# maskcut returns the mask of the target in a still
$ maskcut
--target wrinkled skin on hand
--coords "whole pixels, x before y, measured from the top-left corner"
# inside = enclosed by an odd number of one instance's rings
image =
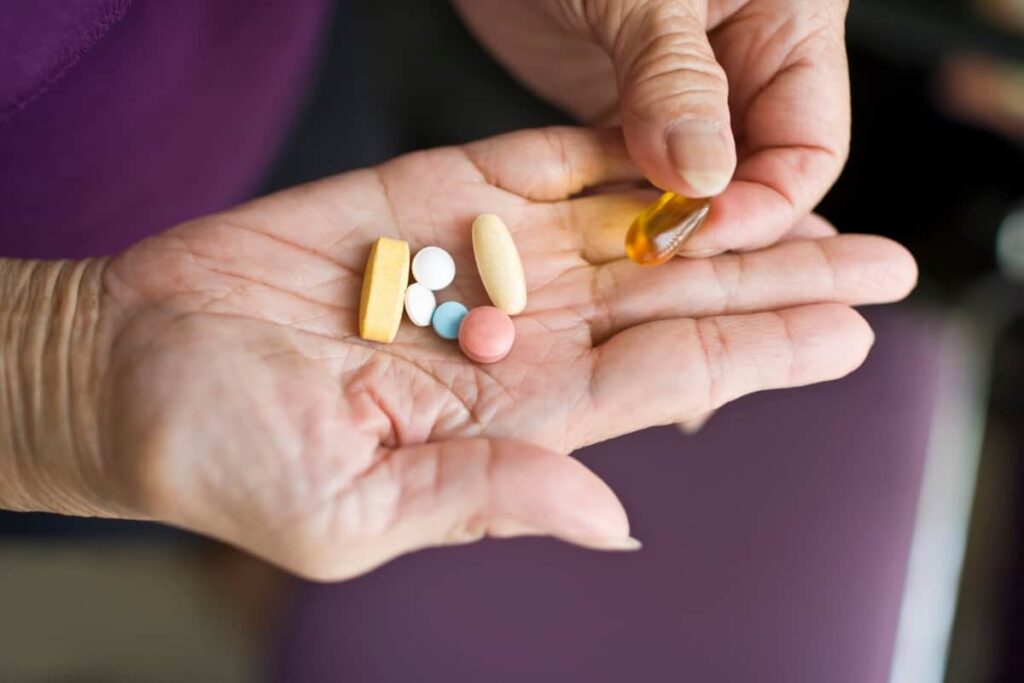
[[[463,146],[414,153],[381,165],[291,189],[157,234],[109,261],[103,276],[101,365],[106,368],[98,421],[103,455],[98,476],[117,484],[117,514],[160,520],[234,543],[300,574],[320,579],[348,578],[416,548],[471,541],[486,535],[546,534],[594,548],[629,548],[627,518],[614,493],[567,452],[639,428],[695,417],[745,393],[836,378],[860,365],[873,340],[869,327],[848,305],[895,300],[907,294],[916,277],[913,261],[902,248],[883,238],[849,235],[790,241],[763,251],[698,260],[679,259],[656,269],[643,269],[622,258],[622,237],[634,213],[654,196],[646,190],[576,196],[584,187],[638,177],[617,134],[558,128],[519,132]],[[404,323],[393,345],[367,343],[356,335],[363,263],[373,240],[382,235],[408,240],[413,251],[432,243],[445,247],[456,258],[458,277],[443,295],[473,306],[487,303],[472,260],[470,224],[482,211],[502,215],[518,243],[528,280],[529,306],[516,320],[517,340],[508,358],[494,365],[475,365],[431,331]],[[817,234],[833,234],[812,216]]]

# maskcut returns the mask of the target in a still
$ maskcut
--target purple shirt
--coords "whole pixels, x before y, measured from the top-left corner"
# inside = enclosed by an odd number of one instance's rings
[[[311,70],[319,39],[327,25],[328,0],[24,0],[6,3],[0,15],[0,256],[55,258],[110,254],[147,235],[190,218],[221,209],[247,197],[256,189],[276,148],[281,144]]]

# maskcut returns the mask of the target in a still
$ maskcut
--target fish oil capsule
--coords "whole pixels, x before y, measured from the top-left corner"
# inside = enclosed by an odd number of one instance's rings
[[[626,253],[631,260],[642,265],[660,265],[670,260],[691,235],[703,224],[710,210],[710,200],[689,198],[667,191],[659,199],[644,210],[635,220],[628,231],[626,239]]]

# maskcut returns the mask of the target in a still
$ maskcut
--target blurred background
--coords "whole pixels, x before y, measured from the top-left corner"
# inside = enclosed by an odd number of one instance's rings
[[[867,312],[880,334],[871,360],[853,377],[827,386],[752,397],[724,409],[695,437],[669,427],[588,449],[581,456],[621,492],[646,548],[633,559],[605,559],[536,539],[415,555],[351,583],[324,587],[295,580],[227,548],[156,526],[8,514],[0,517],[0,681],[286,681],[511,680],[892,681],[900,683],[1024,681],[1024,0],[853,0],[848,25],[854,113],[850,164],[820,210],[844,231],[880,232],[906,244],[921,262],[921,287],[906,306]],[[568,121],[518,86],[474,42],[446,2],[436,0],[353,1],[338,3],[308,99],[264,191],[375,163],[413,149],[461,142],[519,128]],[[794,435],[810,414],[817,424]]]

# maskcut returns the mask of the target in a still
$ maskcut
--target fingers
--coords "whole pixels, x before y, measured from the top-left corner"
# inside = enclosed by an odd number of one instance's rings
[[[465,145],[462,150],[488,182],[507,191],[535,201],[551,201],[564,199],[588,187],[604,183],[639,180],[643,177],[630,159],[620,132],[612,128],[595,130],[567,127],[550,127],[514,132]]]
[[[610,262],[595,271],[596,291],[591,319],[593,337],[600,340],[629,327],[653,320],[744,313],[823,302],[832,302],[856,305],[890,302],[904,298],[916,284],[917,270],[913,257],[902,246],[885,238],[865,235],[841,235],[814,240],[789,241],[761,251],[718,255],[707,259],[676,259],[656,268],[642,268],[625,261]]]
[[[705,255],[729,250],[757,248],[775,242],[796,220],[814,208],[838,177],[847,158],[850,136],[850,107],[849,80],[843,30],[846,2],[828,0],[822,2],[793,4],[783,12],[758,11],[758,3],[750,3],[712,35],[716,53],[732,80],[733,124],[739,144],[739,162],[734,179],[726,191],[716,198],[709,223],[687,243],[685,252]]]
[[[594,440],[651,426],[693,419],[745,394],[763,390],[798,386],[840,378],[861,365],[875,338],[866,322],[854,310],[838,304],[818,304],[766,313],[657,321],[625,330],[594,350],[595,368],[589,412],[603,417],[592,425]]]
[[[706,35],[706,3],[695,0],[677,0],[672,2],[636,3],[605,40],[616,71],[620,95],[621,119],[630,152],[647,177],[657,186],[694,197],[714,196],[724,191],[736,167],[736,149],[731,128],[726,75],[716,59]]]
[[[531,445],[508,441],[476,439],[426,444],[393,450],[380,465],[362,477],[350,493],[338,500],[332,513],[339,521],[331,527],[340,531],[335,543],[325,544],[322,538],[311,544],[310,553],[291,560],[292,569],[312,578],[335,580],[361,574],[404,553],[432,546],[468,543],[486,536],[550,535],[575,544],[598,549],[635,550],[638,544],[629,537],[628,518],[617,497],[600,479],[577,460]],[[369,525],[365,520],[384,519],[383,524]]]

